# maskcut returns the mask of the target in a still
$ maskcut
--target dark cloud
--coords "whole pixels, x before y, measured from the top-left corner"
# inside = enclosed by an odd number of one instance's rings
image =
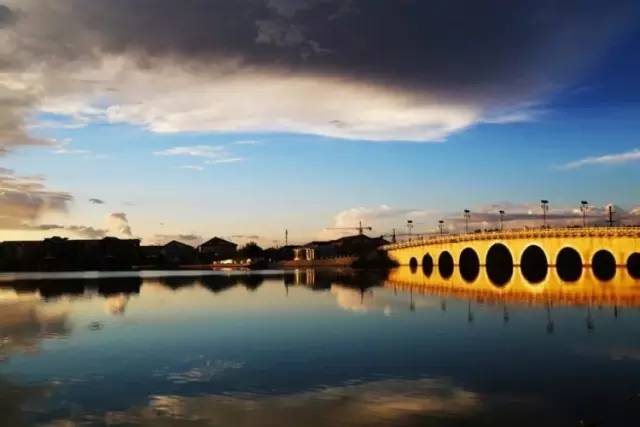
[[[528,92],[541,89],[540,85],[590,59],[616,28],[630,20],[634,2],[625,0],[612,2],[531,0],[518,2],[443,0],[420,1],[410,0],[320,0],[284,1],[262,0],[193,0],[186,2],[167,0],[98,0],[90,2],[75,0],[73,10],[75,17],[97,33],[101,48],[108,52],[129,53],[153,57],[173,55],[196,60],[237,59],[246,64],[375,80],[401,86],[422,87],[449,96],[459,96],[463,93],[494,97],[510,96],[515,89],[520,97]]]
[[[458,0],[168,0],[5,0],[18,20],[7,29],[7,48],[0,51],[0,69],[40,72],[35,82],[13,74],[11,84],[0,83],[0,98],[10,100],[0,104],[0,149],[9,149],[19,143],[43,143],[28,136],[23,118],[38,107],[86,123],[95,120],[140,125],[159,132],[200,131],[277,131],[310,133],[356,139],[421,141],[438,140],[480,122],[503,123],[533,117],[532,111],[565,84],[569,84],[626,31],[638,23],[638,3],[632,0],[601,1],[505,0],[470,1]],[[269,101],[274,97],[283,100],[278,106]],[[115,104],[104,106],[106,97]],[[256,97],[257,87],[265,94]]]
[[[103,200],[95,198],[92,198],[88,201],[92,204],[101,205],[107,203]]]
[[[18,87],[13,87],[9,84],[5,83],[0,75],[0,155],[4,154],[11,149],[19,145],[51,145],[53,142],[33,137],[29,135],[26,130],[27,124],[25,119],[36,105],[37,101],[37,95],[31,91]],[[2,71],[2,58],[0,58],[0,71]]]
[[[0,4],[0,29],[4,27],[12,24],[15,22],[16,18],[15,14],[11,9],[4,5]]]

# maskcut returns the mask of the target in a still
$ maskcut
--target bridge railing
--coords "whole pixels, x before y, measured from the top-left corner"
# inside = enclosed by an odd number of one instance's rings
[[[623,237],[640,238],[640,226],[628,226],[626,227],[599,227],[543,228],[519,229],[512,229],[501,231],[493,231],[462,233],[450,233],[427,236],[417,237],[411,240],[383,246],[383,250],[392,250],[418,246],[471,241],[498,240],[516,239],[523,238],[562,238],[567,237],[571,238],[580,237]]]

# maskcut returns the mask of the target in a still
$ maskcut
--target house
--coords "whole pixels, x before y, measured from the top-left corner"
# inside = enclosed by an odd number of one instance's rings
[[[42,241],[8,241],[0,243],[0,271],[39,271],[41,268],[44,250]]]
[[[175,267],[185,265],[193,265],[198,263],[199,261],[198,251],[193,247],[184,243],[174,240],[163,246],[161,251],[162,259],[162,265]]]
[[[290,260],[294,259],[295,253],[297,247],[292,245],[288,245],[286,246],[269,248],[264,251],[264,258],[271,262]]]
[[[162,263],[162,252],[163,246],[157,245],[148,245],[140,247],[140,253],[141,265],[147,267],[151,267],[160,266]]]
[[[237,244],[218,237],[214,237],[198,247],[198,252],[203,263],[204,262],[209,262],[226,259],[233,258],[237,251]]]
[[[294,260],[299,261],[310,261],[323,258],[331,258],[349,256],[361,256],[374,251],[381,246],[390,243],[381,237],[373,238],[369,237],[361,233],[360,235],[350,236],[328,241],[314,241],[300,247],[294,249]]]
[[[0,244],[0,270],[5,271],[67,271],[90,270],[128,270],[139,266],[139,247],[140,241],[135,239],[125,240],[109,237],[99,240],[71,240],[59,237],[54,237],[39,241],[16,241],[4,242]]]

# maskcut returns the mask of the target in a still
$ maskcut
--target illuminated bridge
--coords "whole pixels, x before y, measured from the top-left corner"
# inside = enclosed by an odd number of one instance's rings
[[[403,266],[409,266],[413,273],[421,271],[428,279],[435,271],[441,280],[458,280],[468,283],[486,279],[496,287],[506,287],[513,282],[522,282],[532,284],[577,282],[586,275],[600,282],[614,283],[623,275],[640,284],[640,227],[610,227],[606,228],[568,228],[520,230],[439,236],[420,239],[384,246],[389,256]]]

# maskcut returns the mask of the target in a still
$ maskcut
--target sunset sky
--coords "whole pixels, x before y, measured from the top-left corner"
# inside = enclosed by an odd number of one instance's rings
[[[192,245],[215,235],[242,243],[254,239],[264,245],[283,242],[286,228],[293,243],[336,236],[325,227],[355,225],[362,219],[380,236],[414,219],[417,232],[430,231],[442,217],[453,230],[460,227],[462,209],[472,209],[475,226],[493,226],[498,209],[504,209],[514,225],[539,222],[539,199],[549,199],[554,221],[581,224],[580,200],[591,202],[590,222],[601,222],[611,202],[622,224],[640,223],[640,5],[637,1],[271,0],[0,0],[0,240],[33,239],[57,235],[75,238],[138,237],[148,244],[177,238]]]

